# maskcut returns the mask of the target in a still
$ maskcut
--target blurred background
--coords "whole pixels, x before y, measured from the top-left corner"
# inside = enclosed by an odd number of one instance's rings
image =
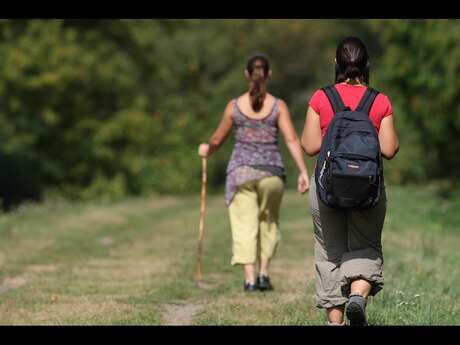
[[[395,160],[385,163],[387,184],[437,184],[446,197],[455,191],[460,169],[460,20],[173,20],[15,20],[0,20],[0,197],[4,211],[26,202],[60,198],[76,200],[116,200],[127,196],[199,193],[201,168],[197,147],[200,142],[207,141],[219,122],[227,102],[247,89],[243,73],[247,58],[256,52],[269,56],[274,73],[268,90],[286,101],[291,111],[298,134],[302,131],[308,101],[314,90],[333,82],[335,48],[341,38],[352,34],[362,38],[367,45],[371,56],[371,85],[388,95],[394,106],[394,114],[402,148]],[[226,166],[234,140],[230,137],[221,150],[209,160],[208,187],[211,193],[223,192]],[[288,186],[294,186],[297,172],[284,144],[281,144],[288,173]],[[308,163],[311,170],[314,162],[310,159]]]
[[[268,55],[274,73],[267,89],[287,102],[299,136],[303,128],[308,101],[315,89],[334,83],[334,55],[339,40],[352,34],[362,38],[368,47],[371,58],[371,86],[389,95],[402,148],[394,160],[384,162],[389,204],[382,236],[385,259],[385,290],[368,306],[370,324],[386,325],[460,325],[460,238],[459,234],[460,216],[460,20],[30,20],[0,20],[0,282],[0,324],[119,324],[320,325],[326,322],[323,311],[312,307],[315,286],[312,226],[307,195],[299,197],[294,188],[298,173],[284,143],[280,142],[289,181],[281,208],[282,244],[270,270],[276,285],[276,293],[247,296],[241,290],[241,271],[229,265],[231,256],[231,232],[223,194],[227,163],[233,146],[233,136],[208,161],[208,191],[203,262],[205,288],[197,289],[194,279],[200,204],[201,162],[197,152],[198,144],[208,140],[220,121],[227,102],[248,90],[243,74],[247,59],[256,52]],[[306,161],[312,173],[314,159]]]

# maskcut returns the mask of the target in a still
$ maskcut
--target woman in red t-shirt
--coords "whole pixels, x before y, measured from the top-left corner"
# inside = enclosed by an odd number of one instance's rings
[[[346,315],[352,325],[367,325],[365,310],[368,296],[373,296],[383,288],[383,260],[381,236],[386,210],[386,199],[384,185],[379,203],[371,209],[345,211],[331,208],[325,205],[317,196],[314,176],[312,175],[309,194],[314,229],[316,282],[316,301],[317,307],[326,309],[329,325],[344,325],[345,304],[347,306]],[[360,39],[353,37],[347,37],[337,47],[335,63],[336,69],[336,82],[335,86],[345,105],[353,110],[357,107],[369,84],[369,61],[366,47]],[[334,115],[332,107],[323,90],[317,90],[310,99],[301,145],[309,156],[314,156],[319,153],[323,137]],[[380,93],[375,99],[369,113],[370,119],[378,133],[382,156],[387,159],[392,159],[399,150],[398,138],[394,127],[392,106],[386,94]]]

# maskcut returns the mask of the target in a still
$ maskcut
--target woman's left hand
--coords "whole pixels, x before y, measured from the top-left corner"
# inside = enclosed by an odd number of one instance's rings
[[[309,189],[310,183],[308,175],[306,172],[304,172],[300,174],[298,178],[298,188],[297,186],[298,191],[300,194],[304,194]]]
[[[209,144],[205,143],[203,143],[199,145],[198,152],[199,155],[204,158],[209,156]]]

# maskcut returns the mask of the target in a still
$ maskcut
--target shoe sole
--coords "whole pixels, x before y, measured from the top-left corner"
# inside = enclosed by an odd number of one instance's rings
[[[350,302],[347,307],[346,311],[346,315],[350,322],[350,326],[366,326],[367,324],[365,313],[361,308],[359,304],[354,302]]]
[[[259,290],[262,291],[273,291],[273,288],[263,288],[259,287]]]

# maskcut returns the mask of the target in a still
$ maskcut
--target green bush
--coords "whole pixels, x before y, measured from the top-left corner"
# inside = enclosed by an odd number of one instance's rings
[[[401,140],[401,152],[395,160],[386,164],[388,181],[400,183],[422,181],[432,177],[455,178],[460,164],[459,158],[458,73],[460,68],[458,42],[459,22],[439,20],[418,21],[396,20],[142,20],[36,20],[0,20],[0,94],[2,101],[0,112],[0,156],[4,156],[0,197],[5,205],[18,203],[23,199],[55,195],[76,199],[113,198],[152,193],[188,193],[199,191],[201,166],[196,150],[199,143],[208,139],[218,124],[228,101],[245,91],[247,84],[243,77],[246,59],[257,51],[267,54],[272,62],[273,78],[268,89],[287,102],[299,135],[303,127],[308,100],[314,90],[334,81],[333,60],[338,38],[351,34],[363,37],[373,58],[372,85],[387,93],[395,105],[395,118]],[[225,170],[232,146],[231,138],[218,153],[209,160],[209,191],[222,191],[225,175]],[[285,147],[281,143],[290,186],[295,186],[296,168]],[[307,164],[313,169],[314,159]]]

